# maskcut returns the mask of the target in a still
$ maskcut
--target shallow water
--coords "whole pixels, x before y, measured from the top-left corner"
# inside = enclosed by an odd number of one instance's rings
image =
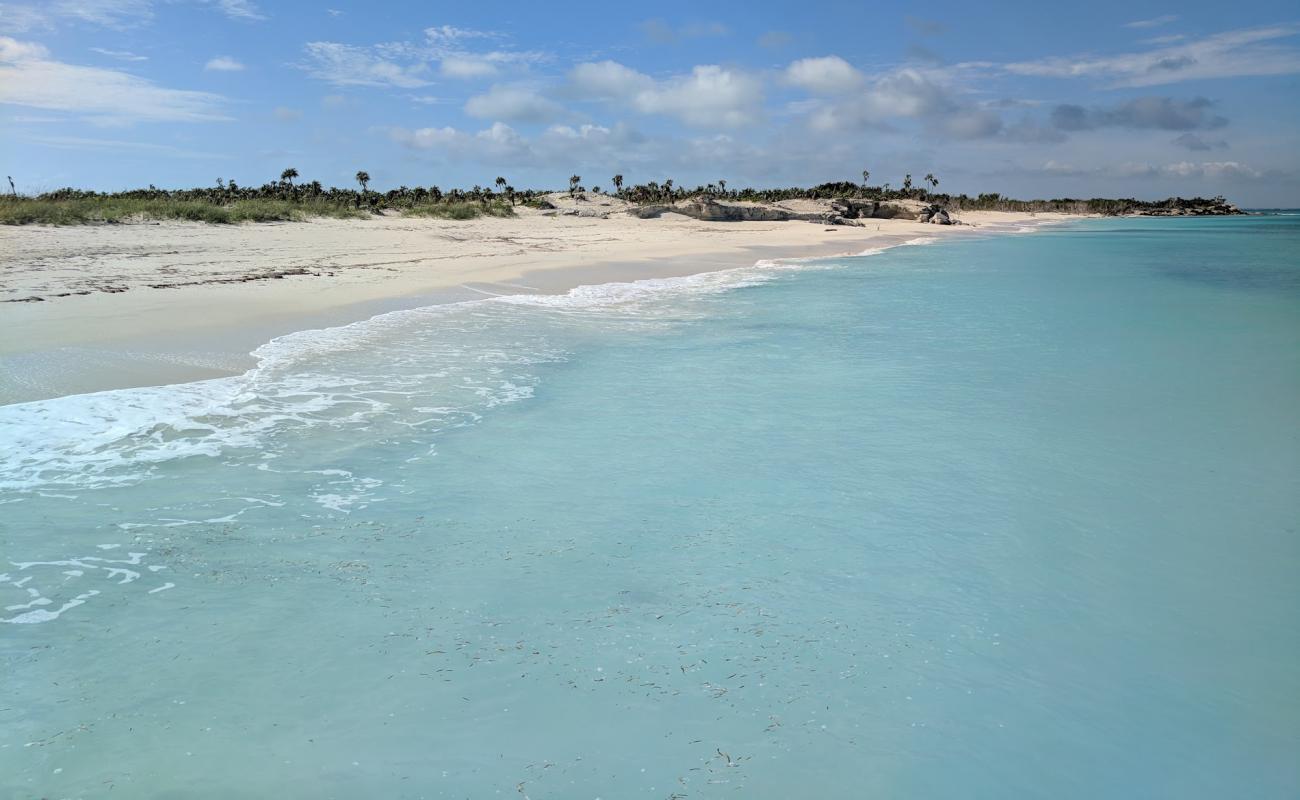
[[[260,368],[236,379],[72,397],[0,409],[0,668],[0,795],[20,797],[905,797],[1294,796],[1300,791],[1300,628],[1300,539],[1300,225],[1293,216],[1238,219],[1092,221],[1029,235],[910,247],[850,258],[397,312],[341,329],[292,335],[262,347]]]

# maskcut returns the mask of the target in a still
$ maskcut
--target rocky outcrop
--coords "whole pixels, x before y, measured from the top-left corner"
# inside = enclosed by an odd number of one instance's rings
[[[831,210],[845,219],[855,220],[875,217],[881,205],[879,201],[846,198],[833,200],[831,204]]]
[[[703,221],[722,222],[768,221],[805,221],[826,225],[860,226],[867,219],[911,219],[929,223],[947,225],[959,224],[943,207],[910,200],[884,202],[857,198],[841,198],[829,201],[823,200],[814,201],[804,200],[771,204],[737,201],[720,201],[714,197],[700,196],[669,204],[654,204],[628,208],[626,212],[641,219],[656,218],[669,211]]]
[[[927,223],[945,225],[950,225],[954,224],[947,210],[941,206],[932,204],[925,207],[920,213],[917,220],[923,223]]]
[[[800,218],[787,211],[771,206],[754,203],[730,202],[720,202],[710,197],[697,197],[674,204],[671,210],[702,221],[722,221],[726,222],[749,221],[785,221]]]
[[[1140,209],[1136,214],[1146,216],[1202,216],[1241,215],[1246,213],[1220,196],[1211,199],[1199,198],[1186,199],[1177,197]]]

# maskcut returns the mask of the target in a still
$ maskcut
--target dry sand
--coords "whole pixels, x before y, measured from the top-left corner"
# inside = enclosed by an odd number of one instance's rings
[[[0,229],[0,390],[0,403],[27,401],[71,393],[193,380],[237,373],[254,365],[248,351],[272,337],[296,330],[342,324],[392,309],[506,293],[564,291],[579,285],[682,275],[748,265],[762,258],[826,256],[889,246],[922,236],[953,237],[1063,220],[1064,216],[979,212],[963,214],[964,226],[937,226],[897,220],[868,220],[865,227],[826,226],[805,222],[702,222],[671,213],[660,218],[548,216],[526,209],[518,218],[459,221],[378,217],[373,219],[223,226],[179,222],[67,227],[25,226]]]

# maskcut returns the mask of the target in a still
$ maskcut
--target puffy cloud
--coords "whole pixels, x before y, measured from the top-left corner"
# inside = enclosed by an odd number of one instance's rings
[[[150,81],[131,74],[114,70],[73,65],[51,60],[48,51],[39,44],[0,37],[0,103],[85,114],[94,122],[105,124],[145,121],[199,121],[227,119],[222,110],[225,100],[221,96],[205,92],[172,89],[161,87]]]
[[[579,64],[570,71],[569,80],[572,87],[583,96],[595,99],[619,99],[628,98],[654,85],[654,81],[648,76],[614,61],[608,61]]]
[[[1077,105],[1057,105],[1051,113],[1052,124],[1058,129],[1066,131],[1080,131],[1106,127],[1184,131],[1219,128],[1227,124],[1227,120],[1210,112],[1214,104],[1211,100],[1201,97],[1185,100],[1155,96],[1137,98],[1111,108],[1087,108]]]
[[[691,73],[659,81],[615,61],[578,64],[569,74],[569,90],[580,98],[619,102],[641,113],[673,116],[691,125],[705,127],[735,127],[755,122],[762,117],[763,87],[759,79],[747,73],[715,65],[695,66]]]
[[[439,67],[440,74],[445,77],[460,79],[472,79],[492,77],[498,74],[498,67],[491,61],[478,56],[456,55],[447,55],[441,59]]]
[[[21,41],[8,37],[0,36],[0,63],[9,63],[44,60],[49,57],[49,50],[38,43]]]
[[[429,149],[446,146],[456,143],[462,135],[455,129],[451,127],[444,127],[438,128],[428,127],[415,130],[410,130],[403,128],[395,128],[389,131],[391,138],[397,142],[413,148],[422,149]]]
[[[760,119],[763,97],[762,86],[758,79],[741,72],[714,65],[695,66],[690,75],[677,77],[657,84],[636,94],[633,104],[641,113],[674,115],[690,125],[734,127],[751,123]]]
[[[501,86],[497,85],[492,87],[487,93],[471,97],[465,104],[466,113],[474,117],[495,120],[526,122],[551,122],[567,116],[565,109],[558,104],[534,91],[525,88]]]
[[[228,56],[219,56],[211,59],[205,64],[204,69],[207,71],[244,71],[245,65],[238,61]]]
[[[950,137],[964,139],[988,138],[997,135],[1004,125],[998,112],[968,102],[957,92],[925,72],[909,68],[897,70],[871,81],[862,90],[839,96],[835,101],[816,104],[809,109],[809,124],[816,131],[850,131],[856,129],[890,129],[893,120],[910,119],[921,121],[933,132]]]
[[[784,77],[786,82],[814,93],[832,94],[850,91],[862,85],[864,77],[861,73],[842,58],[833,55],[824,57],[802,59],[792,63],[787,67]]]

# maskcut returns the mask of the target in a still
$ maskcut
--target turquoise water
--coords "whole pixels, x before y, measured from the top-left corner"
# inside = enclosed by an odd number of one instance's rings
[[[858,257],[399,312],[342,329],[290,335],[259,350],[261,368],[239,378],[0,407],[0,668],[0,797],[298,798],[1295,797],[1300,791],[1300,537],[1300,217],[1231,219],[1090,221],[1036,233],[914,246]]]

